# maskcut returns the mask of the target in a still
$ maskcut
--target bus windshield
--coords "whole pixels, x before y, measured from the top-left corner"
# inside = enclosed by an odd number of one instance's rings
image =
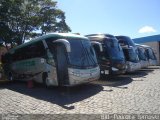
[[[108,54],[110,58],[110,59],[115,60],[123,60],[124,58],[123,50],[122,49],[117,40],[118,39],[111,38],[113,39],[109,39],[105,40],[105,47],[106,45],[105,50]]]
[[[98,64],[97,61],[96,57],[95,52],[89,40],[85,39],[67,39],[69,42],[71,46],[71,52],[68,53],[69,57],[70,66],[71,65],[79,67],[93,67],[97,65]]]
[[[142,48],[138,48],[138,56],[140,60],[142,60],[146,61],[146,57],[143,49]]]
[[[63,38],[65,39],[70,43],[71,51],[72,52],[67,53],[68,57],[68,63],[71,67],[86,68],[94,67],[98,65],[98,63],[96,57],[95,52],[89,40],[88,39],[76,38]],[[54,54],[54,47],[53,40],[48,40],[47,43],[52,54]]]
[[[138,57],[134,49],[123,49],[125,55],[126,61],[137,62],[138,62]]]

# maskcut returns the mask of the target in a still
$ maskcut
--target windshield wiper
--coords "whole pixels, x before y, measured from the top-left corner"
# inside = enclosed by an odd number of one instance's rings
[[[96,63],[93,57],[91,57],[87,49],[88,48],[84,48],[84,49],[86,52],[86,54],[90,60],[91,62],[92,60],[93,65],[96,64]],[[92,66],[92,65],[91,64],[91,66]]]
[[[81,43],[84,49],[84,52],[86,56],[89,64],[89,61],[92,61],[92,64],[90,66],[93,66],[96,65],[96,63],[93,57],[90,56],[90,53],[88,52],[87,48],[84,47],[83,43],[82,43],[82,40]],[[92,65],[93,64],[93,65]]]

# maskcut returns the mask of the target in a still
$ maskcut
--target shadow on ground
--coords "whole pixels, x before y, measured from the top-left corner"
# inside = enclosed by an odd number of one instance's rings
[[[132,79],[129,77],[122,76],[118,76],[108,80],[110,79],[104,80],[98,80],[91,83],[68,88],[69,87],[56,87],[46,88],[43,86],[39,84],[35,84],[35,87],[31,89],[29,88],[27,88],[27,83],[25,82],[16,81],[12,83],[5,83],[0,85],[0,89],[8,89],[25,95],[30,96],[34,98],[46,101],[51,103],[56,104],[64,108],[69,110],[74,109],[74,106],[69,106],[70,104],[81,101],[97,94],[102,91],[112,92],[114,90],[104,90],[103,86],[115,87],[124,89],[128,89],[122,85],[126,85],[132,82]]]
[[[156,69],[160,69],[160,66],[158,65],[156,66],[150,66],[147,68],[145,69],[152,69],[152,70]]]
[[[146,76],[154,71],[153,69],[145,68],[143,68],[143,69],[135,71],[131,73],[127,73],[124,75],[129,76],[132,78],[141,78],[139,77],[145,78],[145,76]]]
[[[98,93],[103,90],[103,87],[101,85],[91,84],[86,84],[78,86],[68,88],[66,87],[56,87],[46,88],[41,85],[37,84],[39,85],[36,84],[36,87],[31,89],[27,88],[27,86],[26,82],[21,82],[17,81],[13,83],[3,84],[1,84],[0,89],[8,89],[13,91],[18,92],[25,95],[33,97],[37,99],[38,99],[53,103],[54,104],[56,104],[64,108],[69,110],[70,109],[74,109],[74,106],[68,106],[68,105],[76,102],[81,101],[90,97]]]
[[[119,75],[121,76],[114,76],[116,77],[111,76],[106,78],[104,78],[98,81],[96,81],[93,83],[98,84],[104,86],[115,87],[125,89],[129,88],[124,86],[125,85],[131,84],[130,83],[134,80],[132,78],[124,75]],[[107,90],[110,91],[114,91],[112,90]]]
[[[127,89],[129,87],[125,86],[129,84],[134,80],[131,78],[135,78],[144,77],[155,70],[148,68],[147,68],[135,72],[124,75],[108,77],[105,79],[98,80],[93,82],[89,84],[85,84],[69,88],[65,87],[54,87],[47,89],[41,85],[37,84],[36,83],[36,87],[31,89],[27,88],[27,84],[28,83],[24,82],[17,81],[13,83],[6,83],[0,84],[0,89],[7,89],[29,96],[55,104],[56,104],[66,109],[74,109],[74,106],[67,106],[70,104],[81,101],[97,94],[102,91],[106,91],[110,92],[113,91],[112,89],[108,90],[104,90],[103,87],[106,86],[119,88],[123,89]],[[160,67],[155,67],[158,68]]]

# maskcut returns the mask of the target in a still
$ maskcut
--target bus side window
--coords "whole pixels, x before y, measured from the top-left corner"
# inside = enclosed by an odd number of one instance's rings
[[[2,56],[1,60],[3,64],[12,62],[11,55],[12,54],[7,53],[3,55]]]
[[[13,61],[17,61],[24,60],[26,56],[25,55],[24,48],[19,48],[21,49],[15,50],[14,54],[12,54],[13,60]]]
[[[39,57],[42,58],[40,57],[44,58],[45,54],[45,49],[43,44],[40,40],[40,42],[37,42],[29,46],[28,47],[27,49],[29,50],[26,50],[30,52],[27,53],[27,57],[30,58],[35,58]]]
[[[12,55],[13,59],[13,62],[18,60],[18,54],[16,50]]]
[[[37,45],[37,51],[39,51],[37,54],[38,57],[43,57],[44,59],[45,55],[45,48],[42,41],[40,41]]]
[[[55,51],[55,44],[54,46],[53,41],[59,39],[55,37],[56,38],[49,38],[45,40],[49,49],[49,50],[52,54],[52,55],[55,60],[55,55],[54,57]]]
[[[33,58],[40,57],[44,58],[45,56],[45,49],[42,42],[40,41],[41,42],[37,42],[34,44],[21,48],[15,51],[16,52],[12,55],[13,57],[13,61],[17,61],[29,59]]]

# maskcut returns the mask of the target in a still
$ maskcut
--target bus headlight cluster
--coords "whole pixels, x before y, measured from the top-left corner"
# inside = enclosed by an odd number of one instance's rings
[[[114,67],[112,67],[113,72],[114,71],[118,71],[118,69]]]
[[[80,75],[80,73],[73,73],[73,75],[79,77]]]

